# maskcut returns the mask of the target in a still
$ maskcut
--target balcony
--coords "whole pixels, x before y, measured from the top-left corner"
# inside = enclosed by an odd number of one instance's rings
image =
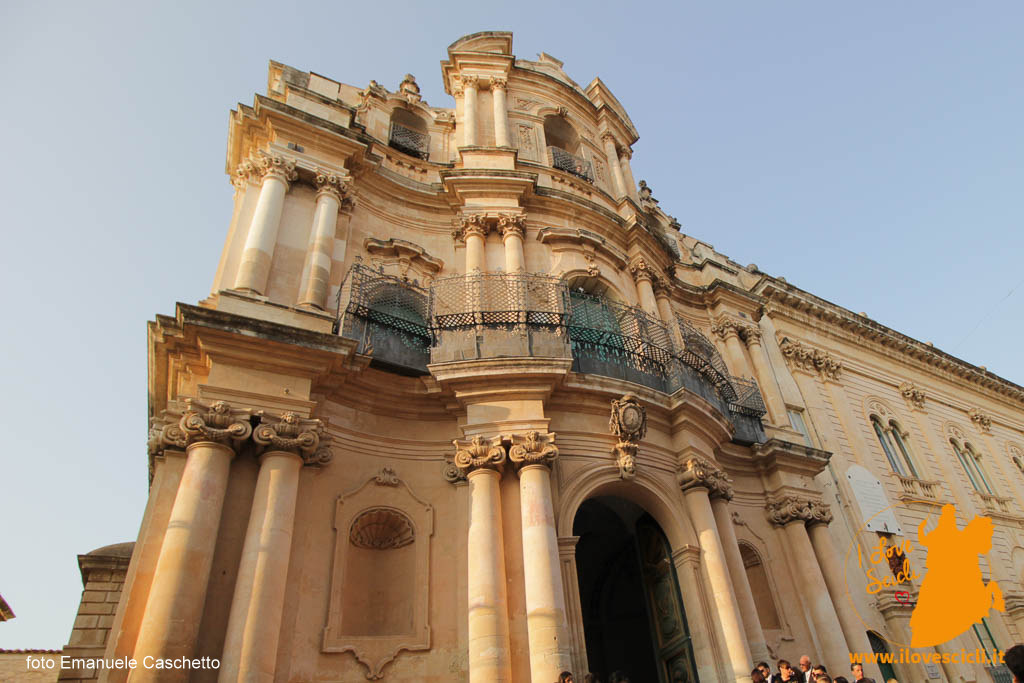
[[[920,480],[916,478],[895,474],[901,485],[903,492],[900,498],[907,499],[920,499],[937,500],[940,492],[940,484],[936,481],[930,481]]]
[[[549,146],[548,151],[552,167],[571,174],[588,182],[593,184],[594,178],[591,163],[583,158],[572,154],[565,150],[559,147]]]
[[[431,362],[440,362],[481,358],[536,356],[543,357],[567,357],[569,353],[565,331],[568,313],[567,291],[563,281],[557,277],[519,273],[475,273],[464,276],[451,276],[434,281],[430,291],[430,320],[435,342],[431,352]]]
[[[429,135],[418,132],[392,121],[389,139],[389,146],[410,156],[424,160],[429,160]]]
[[[986,510],[992,513],[1006,515],[1011,514],[1011,505],[1012,499],[1006,498],[1000,496],[977,492],[983,503]]]
[[[360,264],[352,266],[339,291],[338,300],[338,319],[335,325],[335,333],[358,342],[357,352],[372,356],[372,364],[402,374],[426,376],[432,338],[427,322],[429,318],[427,290],[399,278],[382,274]]]
[[[731,376],[713,343],[681,318],[677,320],[678,338],[667,324],[636,307],[580,292],[570,292],[565,281],[557,277],[520,273],[475,273],[438,279],[427,289],[357,264],[349,272],[340,291],[336,332],[359,342],[357,350],[373,357],[371,363],[385,369],[411,375],[429,375],[428,363],[503,357],[572,358],[573,371],[627,380],[671,395],[682,387],[704,398],[730,418],[736,428],[736,440],[749,443],[765,440],[760,418],[766,412],[756,381]]]

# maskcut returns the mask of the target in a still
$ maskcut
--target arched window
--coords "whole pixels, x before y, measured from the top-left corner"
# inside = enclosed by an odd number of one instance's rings
[[[593,183],[593,175],[590,162],[583,158],[579,136],[562,115],[550,115],[544,119],[544,131],[552,167],[569,173]]]
[[[965,471],[973,488],[980,493],[991,495],[996,495],[994,490],[990,484],[979,458],[972,446],[968,442],[961,446],[955,439],[951,439],[950,443],[957,457]]]
[[[920,475],[912,457],[907,444],[905,440],[906,434],[895,420],[890,420],[889,425],[890,429],[889,432],[898,449],[900,455],[908,471],[910,476],[920,479]]]
[[[894,444],[889,437],[889,432],[877,416],[872,415],[871,418],[872,425],[880,444],[892,470],[899,475],[904,476],[910,476],[905,467],[901,465],[900,458],[897,454],[897,450]]]
[[[390,123],[389,146],[411,156],[425,160],[429,159],[429,136],[426,122],[419,116],[404,108],[398,107],[393,110]]]
[[[872,426],[892,470],[900,476],[920,479],[920,473],[913,459],[907,440],[908,433],[902,429],[897,421],[890,419],[887,424],[877,415],[872,414],[871,418]]]

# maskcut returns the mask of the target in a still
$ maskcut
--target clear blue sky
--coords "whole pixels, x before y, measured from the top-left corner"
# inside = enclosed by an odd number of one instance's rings
[[[1021,200],[1024,194],[1023,2],[867,2],[537,3],[307,3],[294,5],[253,1],[238,3],[4,3],[0,11],[0,62],[6,65],[0,110],[3,330],[2,456],[0,475],[0,590],[18,617],[0,625],[0,648],[58,648],[67,642],[81,589],[75,556],[102,545],[135,539],[146,495],[146,321],[207,296],[231,214],[232,188],[224,171],[228,110],[265,89],[270,58],[362,87],[372,78],[394,90],[406,72],[414,73],[430,104],[451,106],[441,87],[439,63],[453,39],[479,30],[513,30],[515,54],[532,60],[542,50],[564,60],[567,72],[582,85],[598,74],[624,104],[641,133],[632,166],[683,228],[744,264],[752,262],[791,283],[1023,384],[1024,280]]]

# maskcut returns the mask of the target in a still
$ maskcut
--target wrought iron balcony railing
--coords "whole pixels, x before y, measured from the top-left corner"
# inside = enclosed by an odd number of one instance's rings
[[[593,184],[594,178],[591,163],[584,158],[574,155],[559,147],[549,146],[548,150],[551,157],[551,167],[567,172],[587,181]]]
[[[389,138],[389,146],[411,156],[424,160],[429,159],[429,135],[418,132],[396,123],[392,122]]]
[[[564,333],[568,310],[566,303],[567,291],[563,281],[557,277],[520,273],[473,273],[466,275],[458,275],[435,280],[430,289],[429,313],[431,326],[436,331],[485,327],[511,330],[528,327],[544,329]]]
[[[428,374],[427,363],[444,361],[446,345],[465,344],[452,357],[483,357],[469,355],[490,337],[507,348],[491,356],[535,354],[557,356],[571,354],[575,371],[625,379],[671,394],[686,385],[737,418],[753,418],[752,426],[766,411],[755,381],[730,376],[715,345],[693,326],[678,317],[678,339],[668,325],[639,308],[581,292],[570,292],[565,281],[553,276],[518,273],[475,273],[436,279],[428,289],[358,264],[353,266],[339,291],[337,333],[360,342],[357,351],[371,355],[376,363],[407,373]]]
[[[406,372],[426,375],[432,336],[427,322],[429,318],[427,291],[400,278],[379,273],[362,264],[354,264],[338,292],[338,319],[335,324],[336,333],[359,342],[357,352],[370,355],[378,362]]]

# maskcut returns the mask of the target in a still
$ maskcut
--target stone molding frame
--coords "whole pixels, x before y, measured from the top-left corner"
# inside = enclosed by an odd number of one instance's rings
[[[335,534],[327,623],[324,630],[321,651],[327,653],[351,652],[365,668],[366,679],[378,680],[384,677],[383,669],[403,651],[429,650],[431,646],[431,630],[429,622],[430,546],[433,530],[433,507],[415,495],[409,486],[391,468],[384,468],[353,490],[340,496],[336,502],[333,523]],[[389,635],[346,634],[343,630],[344,591],[351,531],[354,523],[368,512],[386,511],[405,518],[411,525],[411,542],[403,536],[402,545],[413,545],[415,565],[411,632]]]

